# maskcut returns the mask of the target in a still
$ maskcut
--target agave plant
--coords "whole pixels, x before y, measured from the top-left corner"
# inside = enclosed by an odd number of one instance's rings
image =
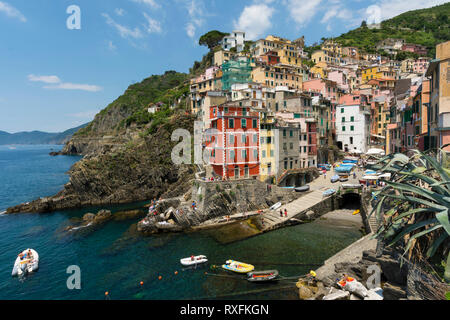
[[[447,155],[441,150],[434,156],[412,149],[413,157],[408,157],[403,154],[388,155],[380,160],[377,164],[372,166],[373,169],[391,173],[391,180],[386,182],[386,186],[374,194],[377,201],[372,214],[376,213],[379,228],[375,237],[384,239],[391,247],[403,239],[405,246],[404,254],[409,252],[411,257],[414,246],[418,244],[418,240],[428,240],[423,242],[426,248],[420,247],[421,251],[426,251],[426,258],[432,258],[441,247],[443,253],[449,251],[448,244],[450,237],[450,219],[449,215],[450,203],[450,171],[439,163],[447,164]],[[444,277],[446,281],[450,281],[450,251],[446,259],[446,266]]]

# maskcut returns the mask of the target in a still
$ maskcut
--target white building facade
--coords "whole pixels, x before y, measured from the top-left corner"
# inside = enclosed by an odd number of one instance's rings
[[[236,47],[236,52],[240,52],[244,50],[245,42],[245,32],[236,30],[231,33],[223,38],[221,43],[222,45],[223,50],[229,51],[232,48]]]
[[[359,150],[364,153],[368,151],[368,146],[370,142],[370,111],[364,107],[358,104],[359,105],[338,105],[336,109],[336,130],[337,138],[336,138],[338,145],[343,151],[348,152],[355,150]]]

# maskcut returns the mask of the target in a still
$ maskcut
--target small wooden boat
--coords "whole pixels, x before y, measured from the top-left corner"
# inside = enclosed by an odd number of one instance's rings
[[[349,180],[348,176],[341,176],[339,179],[340,182],[347,182]]]
[[[269,270],[267,271],[262,271],[252,272],[248,273],[248,277],[247,280],[251,282],[261,282],[276,281],[280,273],[276,270]]]
[[[298,192],[305,192],[310,190],[310,186],[309,185],[305,185],[305,186],[295,188],[295,191]]]
[[[223,267],[222,268],[226,270],[231,271],[238,273],[246,273],[250,272],[254,270],[254,266],[249,264],[232,260],[227,260],[225,264],[221,266]]]
[[[25,250],[19,254],[15,261],[15,263],[12,272],[12,276],[20,276],[27,273],[31,273],[37,271],[39,262],[39,256],[37,252],[33,249],[27,249]],[[31,256],[30,254],[31,251]]]
[[[331,177],[331,183],[335,183],[338,182],[340,177],[338,176],[340,175],[333,175],[335,176]]]
[[[180,262],[183,266],[191,266],[201,264],[209,262],[208,261],[207,257],[203,255],[198,255],[200,256],[197,256],[181,259]]]

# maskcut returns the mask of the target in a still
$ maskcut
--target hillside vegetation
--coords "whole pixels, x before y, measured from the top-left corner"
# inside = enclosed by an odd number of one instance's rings
[[[123,94],[110,104],[97,115],[90,125],[83,129],[78,131],[75,136],[97,135],[98,134],[112,133],[134,122],[139,123],[146,123],[151,121],[151,117],[147,111],[148,106],[151,104],[161,102],[166,106],[174,104],[180,98],[186,95],[189,91],[188,81],[189,77],[187,74],[173,71],[168,71],[161,75],[154,75],[145,79],[141,82],[129,86],[127,90]]]
[[[407,43],[413,43],[423,45],[428,48],[430,57],[434,57],[435,53],[435,46],[439,43],[450,40],[450,1],[448,3],[430,8],[411,11],[407,12],[388,20],[381,22],[381,29],[372,29],[364,25],[356,29],[350,31],[334,39],[344,46],[352,46],[360,48],[367,52],[372,53],[376,52],[376,46],[379,41],[389,38],[398,38],[405,39]]]

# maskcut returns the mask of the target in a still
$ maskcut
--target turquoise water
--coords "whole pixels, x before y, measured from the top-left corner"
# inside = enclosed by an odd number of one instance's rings
[[[304,274],[315,267],[294,265],[300,263],[320,263],[360,237],[360,231],[329,225],[323,221],[281,229],[260,236],[229,244],[219,244],[206,232],[186,234],[171,234],[148,237],[142,237],[133,232],[137,219],[109,222],[94,232],[83,234],[69,234],[61,230],[70,223],[70,219],[81,217],[84,213],[95,210],[86,209],[44,214],[0,215],[0,299],[104,299],[107,290],[111,299],[291,299],[298,297],[295,290],[269,290],[293,285],[293,281],[267,285],[249,283],[238,276],[222,272],[220,277],[207,275],[208,267],[184,270],[179,263],[179,259],[194,254],[206,254],[212,264],[220,264],[229,258],[254,264],[257,270],[278,269],[281,275],[288,277]],[[10,206],[57,193],[68,180],[67,171],[80,157],[48,157],[50,149],[59,150],[61,146],[18,146],[14,148],[0,145],[0,212]],[[10,277],[15,258],[19,252],[28,247],[36,249],[40,255],[40,268],[38,272],[22,280]],[[81,270],[81,290],[68,290],[66,284],[69,275],[65,272],[69,265],[78,265]],[[115,211],[141,206],[141,204],[111,208]]]

